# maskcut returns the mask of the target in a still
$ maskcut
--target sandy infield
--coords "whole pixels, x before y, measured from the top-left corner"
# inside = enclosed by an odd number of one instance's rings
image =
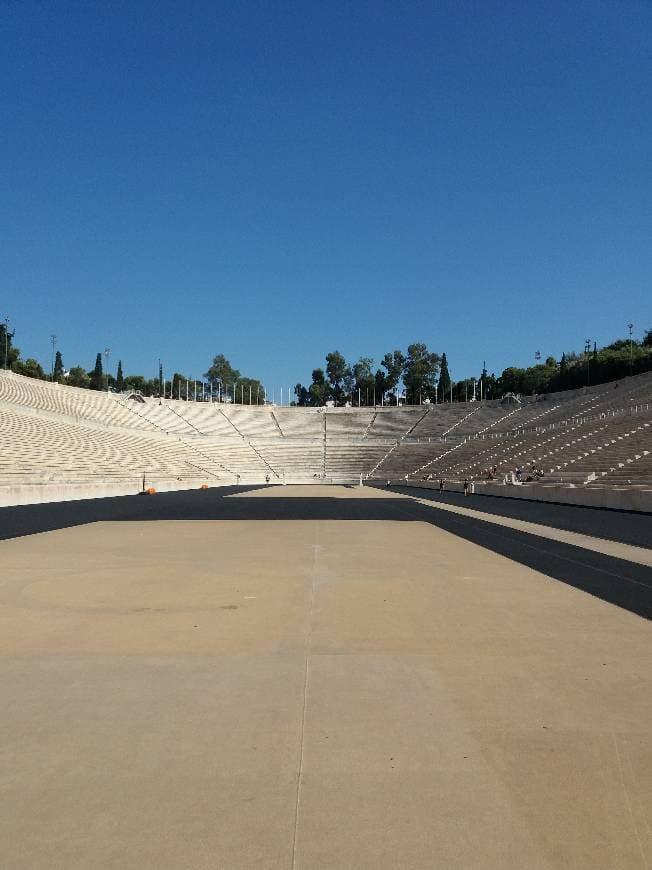
[[[288,868],[374,868],[644,868],[651,865],[652,747],[652,633],[646,621],[425,523],[326,520],[102,523],[0,542],[0,700],[3,712],[0,788],[0,866],[18,870],[143,870]]]

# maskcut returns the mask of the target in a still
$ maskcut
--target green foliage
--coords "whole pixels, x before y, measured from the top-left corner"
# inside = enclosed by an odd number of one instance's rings
[[[385,396],[389,389],[386,375],[381,369],[377,369],[374,378],[374,400],[376,404],[382,404],[384,396]]]
[[[264,387],[259,379],[242,376],[239,370],[233,368],[228,359],[222,354],[218,354],[213,359],[213,363],[204,376],[208,381],[214,395],[220,395],[239,404],[264,404]],[[177,396],[178,385],[176,387],[173,377],[173,397]],[[189,397],[194,396],[194,387],[191,383]],[[201,383],[198,381],[197,396],[201,394]],[[182,398],[185,398],[185,393],[182,387]]]
[[[2,368],[15,370],[14,366],[17,362],[20,356],[20,352],[19,348],[13,346],[12,341],[16,331],[10,331],[4,322],[0,324],[0,359]]]
[[[473,398],[474,392],[475,378],[467,378],[454,383],[452,385],[453,400],[457,402],[465,402],[469,401]]]
[[[389,352],[382,358],[381,365],[386,369],[385,382],[385,393],[393,392],[397,387],[405,366],[406,358],[400,350],[396,350],[393,353]]]
[[[175,372],[173,376],[170,396],[174,399],[178,399],[185,398],[186,394],[185,384],[187,380],[186,376]]]
[[[646,331],[646,332],[641,344],[645,348],[652,348],[652,329],[646,330]]]
[[[12,370],[17,373],[25,376],[42,380],[46,380],[46,375],[40,364],[34,358],[29,358],[25,361],[17,359],[12,366]]]
[[[261,383],[256,379],[241,377],[237,383],[235,389],[235,403],[248,405],[250,404],[255,405],[264,403],[264,389]]]
[[[64,369],[61,352],[58,349],[56,352],[53,373],[53,382],[61,382],[63,377]]]
[[[428,398],[434,399],[436,379],[440,361],[439,355],[429,351],[425,343],[414,343],[408,346],[403,372],[403,380],[406,390],[406,399],[409,404],[420,404],[423,399]]]
[[[296,402],[295,404],[301,407],[304,407],[310,404],[310,394],[308,389],[299,383],[294,387],[294,393],[296,397]]]
[[[115,381],[115,387],[118,392],[122,392],[125,388],[125,380],[123,374],[122,363],[119,359],[118,363],[116,380]]]
[[[213,359],[213,363],[204,376],[212,385],[217,386],[218,383],[231,385],[240,379],[240,372],[232,367],[230,363],[223,354],[218,354]]]
[[[313,370],[312,375],[312,382],[309,388],[310,400],[310,404],[316,406],[323,406],[330,395],[330,386],[326,381],[326,377],[323,369],[318,368]]]
[[[90,377],[84,368],[80,366],[74,366],[69,371],[65,382],[71,386],[89,389],[90,385]]]
[[[125,389],[137,392],[145,393],[146,382],[144,376],[135,374],[131,374],[124,378],[124,383]]]
[[[93,371],[89,373],[90,381],[90,389],[101,391],[104,388],[102,362],[102,355],[98,351],[96,358],[96,362]]]
[[[439,391],[440,401],[445,402],[450,400],[451,381],[446,354],[444,352],[441,357],[439,383]]]
[[[326,372],[330,386],[330,391],[334,400],[338,404],[342,404],[346,397],[350,395],[353,384],[353,376],[351,370],[348,366],[344,357],[339,351],[330,352],[326,357]]]
[[[366,357],[362,357],[355,364],[352,371],[354,382],[354,400],[359,402],[362,405],[374,405],[374,400],[375,379],[372,369],[374,363],[373,359]]]

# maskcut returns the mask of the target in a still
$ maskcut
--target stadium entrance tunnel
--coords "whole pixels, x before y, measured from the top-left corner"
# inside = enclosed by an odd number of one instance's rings
[[[649,566],[603,554],[587,547],[581,547],[467,516],[434,509],[406,495],[395,495],[382,491],[368,496],[357,488],[342,497],[334,487],[326,498],[299,494],[285,495],[274,488],[251,486],[158,494],[151,498],[127,497],[0,508],[0,540],[41,533],[99,522],[216,521],[394,521],[400,523],[418,522],[433,525],[460,539],[460,559],[464,559],[463,540],[475,544],[605,601],[647,618],[652,618],[652,573]],[[611,540],[629,540],[632,516],[608,510]],[[652,518],[643,516],[633,520],[639,524],[638,546],[652,546]],[[556,529],[568,526],[566,506],[548,506],[548,524]]]

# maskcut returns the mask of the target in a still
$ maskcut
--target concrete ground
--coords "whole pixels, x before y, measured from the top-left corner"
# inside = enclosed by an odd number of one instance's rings
[[[425,521],[308,519],[96,522],[0,542],[0,866],[18,870],[185,870],[443,868],[647,868],[652,866],[652,637],[650,622]],[[360,498],[356,489],[311,487],[310,497]],[[363,498],[388,498],[386,492],[365,490]],[[306,496],[287,486],[282,497]]]

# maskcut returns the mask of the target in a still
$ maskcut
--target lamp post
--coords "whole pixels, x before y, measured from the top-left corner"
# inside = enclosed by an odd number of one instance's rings
[[[5,336],[4,334],[5,342],[4,367],[5,371],[8,366],[8,330],[9,318],[5,316],[4,320],[5,328]]]
[[[587,386],[590,385],[590,353],[591,339],[587,338],[585,341],[585,351],[587,363]]]
[[[106,385],[107,393],[109,390],[108,367],[108,360],[110,356],[111,352],[111,348],[104,348],[105,366]]]
[[[54,366],[55,350],[56,342],[57,338],[55,334],[51,334],[50,338],[52,346],[51,363],[51,381],[55,380],[54,379]]]
[[[632,340],[633,322],[628,322],[629,338],[630,362],[630,377],[633,373],[633,349]]]

